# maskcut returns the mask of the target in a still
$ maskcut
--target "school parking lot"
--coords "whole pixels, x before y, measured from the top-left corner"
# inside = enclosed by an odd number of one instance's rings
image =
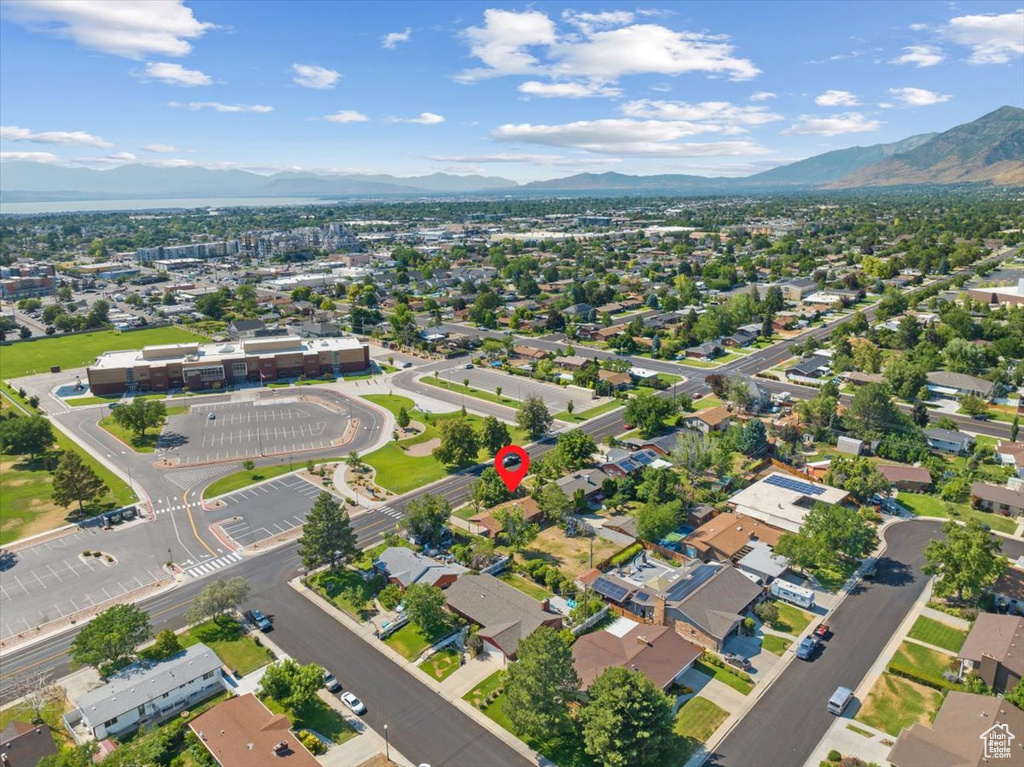
[[[531,395],[539,397],[545,402],[552,413],[565,411],[569,402],[573,401],[576,411],[582,411],[604,400],[586,400],[583,395],[573,393],[557,385],[533,380],[525,376],[515,376],[500,371],[476,366],[467,369],[464,364],[441,369],[438,373],[440,380],[460,385],[468,378],[470,387],[494,393],[499,386],[502,390],[501,396],[516,399],[522,401]],[[433,380],[433,374],[429,374],[423,380]]]
[[[221,529],[239,546],[244,547],[266,539],[302,524],[320,489],[314,485],[294,475],[289,475],[273,481],[260,484],[221,498],[225,505],[218,517],[228,516],[229,520],[220,524]],[[229,519],[236,515],[239,519]]]
[[[170,416],[159,441],[158,452],[178,457],[181,465],[198,464],[327,448],[341,439],[348,425],[348,415],[329,410],[317,404],[295,398],[283,398],[278,400],[194,405],[188,413]]]

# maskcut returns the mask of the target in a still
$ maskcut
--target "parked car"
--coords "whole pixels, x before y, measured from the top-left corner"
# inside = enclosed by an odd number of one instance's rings
[[[272,623],[259,609],[253,609],[251,612],[252,621],[261,631],[266,632],[272,629]]]
[[[818,639],[813,636],[807,636],[800,642],[796,651],[796,657],[802,660],[812,660],[818,648],[819,644]]]
[[[342,687],[340,683],[334,675],[331,672],[324,670],[324,687],[329,691],[333,693],[340,691]]]
[[[215,420],[217,415],[213,412],[209,412],[207,418],[209,420]]]
[[[733,653],[725,653],[723,657],[726,663],[742,670],[747,671],[751,669],[752,665],[747,658]]]
[[[875,579],[877,575],[877,565],[873,564],[864,570],[861,576],[862,580],[870,581]]]
[[[474,367],[473,363],[467,363],[464,365],[464,369],[471,369]]]
[[[827,640],[833,635],[829,624],[822,622],[814,630],[814,636],[815,636],[822,640]]]
[[[835,691],[827,703],[827,710],[834,715],[841,716],[854,697],[853,692],[850,688],[840,686]]]
[[[514,453],[510,453],[504,457],[502,462],[505,467],[510,467],[515,465],[521,462],[521,459],[519,455]]]
[[[354,713],[358,715],[362,715],[366,714],[367,710],[365,706],[360,699],[350,692],[344,692],[341,697],[341,701]]]
[[[401,366],[404,370],[405,369],[412,367],[412,362],[408,361],[404,362]]]

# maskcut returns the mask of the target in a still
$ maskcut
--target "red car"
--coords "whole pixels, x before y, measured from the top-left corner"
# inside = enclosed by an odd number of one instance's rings
[[[829,625],[825,623],[820,623],[814,630],[814,635],[823,640],[827,640],[831,637],[832,633]]]

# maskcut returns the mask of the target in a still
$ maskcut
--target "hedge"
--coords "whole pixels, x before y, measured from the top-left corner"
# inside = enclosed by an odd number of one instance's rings
[[[643,550],[643,546],[639,543],[635,543],[616,555],[612,557],[610,561],[613,566],[619,566],[631,560],[639,553]]]
[[[963,686],[957,683],[950,682],[944,678],[931,676],[922,674],[917,670],[903,665],[897,662],[891,662],[887,668],[887,672],[896,676],[942,691],[962,690]]]

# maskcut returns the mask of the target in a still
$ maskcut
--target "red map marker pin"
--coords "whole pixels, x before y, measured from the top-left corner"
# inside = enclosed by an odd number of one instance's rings
[[[510,493],[515,491],[527,473],[530,461],[528,453],[521,447],[514,445],[507,445],[496,454],[494,463],[496,471],[506,486]]]

